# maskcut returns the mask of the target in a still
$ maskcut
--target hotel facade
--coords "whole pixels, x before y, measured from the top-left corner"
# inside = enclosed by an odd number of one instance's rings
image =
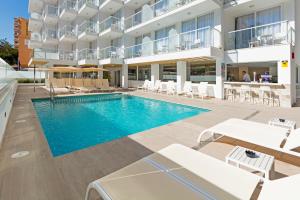
[[[110,85],[123,88],[136,87],[146,80],[154,81],[159,80],[165,81],[174,80],[177,86],[177,90],[182,90],[185,81],[190,81],[194,83],[209,82],[208,95],[219,99],[226,97],[226,87],[243,87],[243,72],[248,73],[253,84],[257,86],[267,81],[272,88],[282,107],[291,107],[300,97],[300,36],[299,32],[300,22],[300,2],[296,0],[226,0],[79,0],[29,0],[29,29],[32,35],[27,45],[34,50],[29,65],[50,67],[55,66],[95,66],[109,69]],[[104,76],[99,72],[99,77]]]

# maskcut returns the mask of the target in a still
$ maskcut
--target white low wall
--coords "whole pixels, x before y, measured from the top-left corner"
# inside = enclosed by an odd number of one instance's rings
[[[17,82],[15,81],[13,81],[6,86],[0,90],[0,148],[1,146],[4,135],[6,127],[9,117],[13,103],[16,92],[17,86]]]

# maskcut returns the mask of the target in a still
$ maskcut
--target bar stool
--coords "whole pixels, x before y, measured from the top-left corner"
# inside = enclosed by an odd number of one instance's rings
[[[229,100],[230,99],[233,101],[235,101],[235,96],[236,90],[231,86],[233,85],[229,85],[225,84],[224,86],[225,92],[225,99]]]
[[[243,101],[249,100],[250,103],[253,98],[250,85],[242,85],[240,89],[240,101],[241,101],[243,97]]]
[[[267,100],[268,104],[269,105],[270,105],[270,101],[272,101],[273,102],[272,105],[274,106],[274,96],[272,90],[270,86],[260,86],[259,91],[260,89],[260,99],[262,102],[262,104],[265,104],[265,100]]]

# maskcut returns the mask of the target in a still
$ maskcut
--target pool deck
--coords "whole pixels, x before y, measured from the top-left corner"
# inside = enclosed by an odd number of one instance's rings
[[[291,109],[280,108],[228,102],[215,99],[206,100],[192,99],[184,97],[173,96],[169,96],[162,94],[156,94],[139,91],[130,93],[134,95],[204,108],[212,110],[211,111],[194,117],[179,121],[160,127],[152,129],[117,140],[61,156],[53,158],[51,154],[30,99],[32,98],[45,97],[49,95],[45,89],[39,88],[34,94],[32,86],[19,86],[17,92],[16,96],[0,152],[0,200],[42,200],[46,199],[53,200],[83,200],[87,185],[92,181],[100,178],[140,159],[162,148],[174,143],[179,143],[191,147],[197,147],[196,139],[201,131],[217,123],[232,117],[251,120],[266,123],[271,117],[280,117],[295,120],[300,126],[300,108],[296,107]],[[220,159],[224,160],[225,156],[234,146],[224,141],[210,143],[198,150]],[[300,164],[293,165],[280,161],[276,160],[275,166],[276,178],[300,173]],[[20,151],[30,151],[29,155],[23,158],[13,159],[9,156]]]

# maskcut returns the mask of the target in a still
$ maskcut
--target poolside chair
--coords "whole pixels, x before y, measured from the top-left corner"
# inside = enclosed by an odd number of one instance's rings
[[[208,95],[207,88],[208,90],[208,82],[201,82],[201,83],[197,85],[197,89],[196,91],[194,90],[192,94],[193,98],[195,96],[197,96],[203,100],[205,96],[206,98]]]
[[[299,192],[300,178],[300,174],[299,174],[291,176],[275,180],[266,182],[263,185],[262,190],[259,195],[258,200],[274,200],[278,199],[294,200],[298,200],[299,198]]]
[[[178,96],[179,95],[192,96],[192,82],[190,81],[185,81],[184,86],[182,91],[177,91]]]
[[[167,93],[168,87],[168,83],[166,82],[161,82],[161,85],[158,91],[160,93]]]
[[[161,86],[161,81],[160,80],[156,80],[155,83],[152,88],[149,89],[154,92],[158,92]]]
[[[144,91],[148,89],[148,86],[150,81],[149,80],[145,80],[143,84],[144,85],[138,86],[138,89],[144,90]]]
[[[96,88],[101,89],[103,86],[103,79],[97,79],[96,78],[95,83]]]
[[[113,89],[109,86],[109,82],[108,79],[103,79],[102,82],[102,86],[101,90],[108,91],[112,90]]]
[[[92,182],[88,186],[85,199],[88,200],[92,191],[96,191],[100,195],[103,200],[112,200],[117,199],[122,200],[135,199],[180,200],[184,199],[195,200],[204,199],[213,200],[217,199],[246,200],[250,199],[259,184],[260,178],[256,175],[236,167],[229,165],[222,161],[199,152],[179,144],[173,144],[122,169],[102,178]]]
[[[176,89],[176,85],[174,81],[168,81],[167,86],[167,94],[170,95],[175,95]]]

